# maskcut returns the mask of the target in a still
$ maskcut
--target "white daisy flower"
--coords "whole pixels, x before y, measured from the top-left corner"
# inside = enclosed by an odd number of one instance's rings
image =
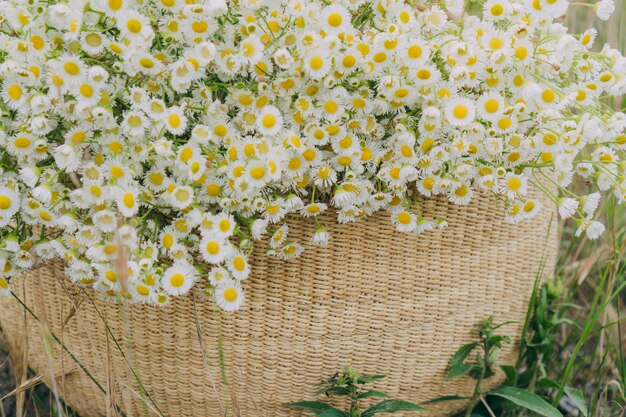
[[[326,51],[323,51],[319,49],[314,49],[306,54],[303,60],[303,67],[305,71],[311,78],[316,79],[320,79],[327,75],[331,68],[332,62]]]
[[[583,205],[583,212],[588,216],[593,216],[599,204],[601,198],[601,194],[599,192],[595,192],[581,198],[580,200]]]
[[[115,192],[116,198],[116,203],[117,207],[121,214],[125,217],[132,217],[136,215],[139,209],[140,205],[138,198],[138,192],[134,189],[126,189],[120,188]]]
[[[449,201],[455,204],[460,205],[467,205],[471,201],[473,194],[472,188],[469,184],[463,183],[452,190],[451,191],[448,197]]]
[[[541,205],[540,201],[536,200],[527,200],[522,207],[522,212],[525,219],[530,219],[534,217],[539,213],[541,209]]]
[[[320,29],[329,34],[336,35],[352,29],[351,20],[351,15],[345,7],[339,4],[332,4],[324,8],[321,13],[319,23]]]
[[[24,110],[24,106],[27,102],[28,94],[26,90],[26,86],[23,85],[16,80],[6,79],[0,92],[0,96],[3,102],[10,108],[14,110]]]
[[[207,235],[200,241],[200,252],[205,261],[214,264],[220,263],[230,255],[233,249],[231,244],[229,241],[214,235]]]
[[[184,113],[183,109],[178,106],[172,106],[165,112],[164,117],[165,126],[166,130],[175,135],[180,135],[184,133],[187,127],[187,118]]]
[[[300,210],[300,214],[305,217],[312,217],[317,216],[326,210],[328,206],[326,204],[322,203],[310,203],[305,206]]]
[[[559,214],[562,219],[567,219],[571,217],[575,214],[579,204],[577,200],[573,198],[561,198],[558,202],[558,208]]]
[[[227,238],[233,235],[235,229],[236,223],[235,219],[232,214],[226,213],[221,213],[213,218],[213,229],[215,233],[223,238]]]
[[[219,307],[226,311],[231,312],[240,309],[245,299],[245,297],[240,285],[236,282],[231,280],[226,280],[219,283],[215,290],[215,300]]]
[[[170,202],[172,206],[180,210],[184,210],[194,203],[194,191],[191,187],[187,186],[175,186],[173,190],[169,193],[168,197]]]
[[[7,279],[8,278],[0,277],[0,296],[7,296],[11,294],[11,288]]]
[[[226,261],[226,265],[229,270],[231,274],[235,279],[239,281],[243,280],[247,278],[250,272],[250,266],[247,258],[242,252],[238,251],[233,251]]]
[[[476,110],[474,103],[472,100],[464,98],[455,98],[457,99],[450,100],[445,109],[445,114],[449,123],[454,126],[465,126],[474,121]]]
[[[117,17],[117,21],[118,27],[124,36],[132,42],[135,42],[139,45],[150,43],[154,35],[154,34],[148,18],[144,15],[134,10],[126,10]]]
[[[311,237],[310,242],[315,245],[320,246],[327,246],[330,240],[330,233],[323,227],[318,227],[314,233]]]
[[[280,259],[287,260],[292,259],[301,255],[304,250],[303,246],[297,243],[292,242],[284,246],[277,251],[276,256]]]
[[[615,10],[615,5],[614,0],[602,0],[595,4],[595,9],[597,17],[603,21],[607,21],[611,17]]]
[[[253,239],[258,240],[262,239],[262,238],[267,231],[268,221],[265,219],[255,219],[251,226],[251,234],[253,238]]]
[[[417,228],[417,215],[413,213],[402,210],[398,210],[400,211],[393,212],[391,216],[391,220],[394,225],[399,231],[404,232],[415,232]]]
[[[255,64],[263,58],[264,46],[258,36],[254,35],[250,35],[242,40],[239,46],[240,50],[239,55],[242,62],[249,65],[251,64]]]
[[[195,270],[191,264],[184,260],[178,260],[170,267],[164,271],[161,281],[161,285],[164,291],[168,294],[174,296],[182,295],[187,293],[195,283],[197,279]]]
[[[231,280],[232,278],[229,271],[223,267],[213,267],[210,272],[208,276],[209,283],[214,287],[217,287],[221,282],[225,282],[227,280]]]
[[[275,231],[270,239],[269,244],[271,247],[275,249],[279,247],[286,241],[289,229],[287,225],[285,224]]]
[[[19,196],[17,192],[11,189],[6,187],[0,186],[0,227],[6,226],[12,219],[15,214],[19,210],[21,202]]]
[[[514,198],[518,195],[526,195],[528,187],[527,184],[527,178],[523,176],[510,173],[506,175],[503,181],[503,188],[509,196],[510,198]]]
[[[266,135],[274,135],[278,133],[282,129],[282,125],[283,121],[282,116],[279,110],[274,106],[269,105],[262,108],[257,119],[257,128],[261,134]]]

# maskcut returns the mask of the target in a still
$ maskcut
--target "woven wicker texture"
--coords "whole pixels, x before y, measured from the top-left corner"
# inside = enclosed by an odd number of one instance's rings
[[[236,405],[242,416],[301,416],[301,412],[285,410],[281,403],[312,398],[317,384],[348,364],[364,372],[388,375],[374,386],[398,398],[419,402],[447,394],[469,395],[473,381],[462,378],[444,381],[447,363],[457,348],[471,339],[470,330],[492,313],[497,322],[512,320],[518,322],[502,329],[518,342],[534,280],[541,269],[553,273],[558,235],[551,210],[545,208],[537,218],[514,226],[502,223],[500,210],[489,196],[476,196],[469,207],[459,207],[434,199],[426,203],[450,223],[449,229],[412,236],[396,232],[384,212],[354,224],[338,225],[330,214],[322,217],[332,236],[330,247],[318,248],[307,245],[302,257],[287,262],[265,257],[263,245],[257,245],[253,257],[251,278],[244,283],[247,297],[245,308],[235,314],[220,313],[214,304],[195,295],[178,299],[169,307],[127,306],[100,301],[91,291],[79,290],[64,279],[61,265],[54,262],[12,281],[17,295],[40,320],[34,320],[13,297],[0,298],[0,317],[5,334],[14,347],[28,350],[29,364],[39,372],[49,372],[50,367],[42,346],[42,321],[108,393],[107,397],[55,342],[55,371],[63,398],[84,417],[107,415],[105,398],[117,403],[128,417],[156,414],[157,408],[164,417],[219,416],[218,393],[225,408]],[[315,228],[314,223],[296,218],[290,222],[290,237],[306,241]],[[459,402],[443,404],[419,416],[446,416],[464,406]],[[501,361],[511,363],[516,357],[515,345],[502,351]],[[220,384],[220,339],[228,388]],[[489,382],[493,386],[502,380],[500,375]]]

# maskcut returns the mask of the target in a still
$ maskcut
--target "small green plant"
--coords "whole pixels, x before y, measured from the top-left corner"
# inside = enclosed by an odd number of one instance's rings
[[[438,402],[463,399],[470,401],[465,412],[464,417],[475,416],[474,411],[481,402],[487,410],[490,416],[496,415],[489,407],[486,397],[497,397],[502,398],[521,408],[529,410],[539,415],[547,417],[563,417],[559,411],[539,396],[527,390],[511,385],[506,384],[494,390],[483,390],[483,382],[495,374],[498,366],[508,375],[507,382],[517,372],[515,366],[498,364],[498,355],[503,345],[512,342],[508,336],[496,334],[497,329],[509,323],[494,325],[492,316],[480,323],[476,332],[478,340],[461,346],[453,356],[449,364],[448,379],[468,375],[476,380],[475,388],[471,397],[463,397],[455,395],[443,397],[430,402]]]
[[[380,413],[393,413],[397,411],[422,411],[426,409],[410,402],[388,398],[388,395],[382,392],[362,387],[366,384],[382,379],[385,375],[363,375],[347,366],[342,372],[337,374],[330,379],[321,383],[324,387],[318,391],[316,395],[345,397],[349,399],[349,409],[345,411],[336,408],[327,403],[320,401],[303,401],[286,404],[287,407],[304,409],[312,412],[321,417],[370,417]],[[384,398],[383,400],[361,412],[361,400],[373,397]]]

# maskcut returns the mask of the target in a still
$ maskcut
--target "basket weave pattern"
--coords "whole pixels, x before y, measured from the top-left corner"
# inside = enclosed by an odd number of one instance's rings
[[[40,320],[36,322],[14,298],[0,298],[1,323],[10,343],[17,349],[27,349],[30,366],[43,373],[51,370],[41,340],[43,322],[100,384],[107,397],[55,342],[54,366],[63,399],[84,417],[106,415],[106,397],[118,404],[128,417],[161,414],[168,417],[219,416],[218,393],[224,407],[237,407],[243,416],[300,416],[300,412],[284,410],[280,403],[311,398],[319,382],[349,364],[361,371],[388,375],[375,387],[397,398],[418,402],[449,394],[471,394],[472,380],[461,378],[444,381],[448,361],[458,347],[472,338],[470,332],[478,322],[493,314],[496,322],[511,320],[518,322],[503,328],[515,341],[519,340],[530,294],[538,271],[553,272],[557,243],[556,225],[549,226],[554,213],[546,208],[534,219],[514,226],[503,223],[500,210],[489,196],[475,196],[469,207],[458,207],[436,199],[425,203],[450,223],[449,229],[413,236],[395,232],[388,215],[382,212],[356,224],[339,225],[331,214],[320,217],[331,233],[331,244],[325,248],[310,247],[305,241],[315,228],[314,222],[301,219],[290,220],[290,238],[300,237],[306,249],[302,256],[288,262],[265,257],[263,244],[258,244],[251,259],[252,275],[244,284],[247,298],[244,308],[236,313],[220,313],[213,302],[204,302],[198,294],[176,299],[169,307],[128,306],[101,301],[90,291],[77,290],[64,278],[62,266],[56,261],[13,280],[14,291]],[[444,416],[464,406],[459,402],[442,404],[419,416]],[[515,362],[516,345],[505,348],[500,356],[502,363]],[[228,388],[220,383],[220,344]],[[489,383],[496,385],[502,378],[500,374]]]

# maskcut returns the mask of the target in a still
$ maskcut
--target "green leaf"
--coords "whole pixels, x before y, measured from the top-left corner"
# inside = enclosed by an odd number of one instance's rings
[[[340,410],[334,409],[329,409],[319,414],[319,417],[349,417],[349,413]]]
[[[333,410],[340,411],[328,404],[320,401],[302,401],[298,402],[290,403],[285,404],[286,407],[293,408],[299,408],[308,410],[320,415],[324,412],[329,410]]]
[[[526,390],[509,386],[504,386],[488,393],[488,395],[497,396],[510,401],[519,406],[527,409],[545,417],[563,417],[561,413],[555,408],[537,395]]]
[[[359,394],[358,394],[357,398],[360,399],[371,397],[387,397],[389,396],[385,393],[379,391],[373,390],[369,390],[369,391]]]
[[[473,342],[464,345],[460,347],[450,360],[449,367],[450,369],[455,367],[464,362],[467,358],[473,349],[477,346],[477,342]]]
[[[334,395],[350,395],[351,391],[349,388],[342,386],[332,386],[330,387],[324,388],[316,392],[315,395],[318,396],[323,394]]]
[[[470,398],[468,397],[464,397],[456,395],[449,395],[445,396],[442,396],[425,402],[424,404],[438,403],[445,402],[462,400],[466,400]]]
[[[518,375],[517,370],[515,366],[507,365],[501,365],[500,367],[504,372],[506,376],[508,382],[512,383],[513,384],[517,382]]]
[[[538,381],[537,386],[541,388],[553,388],[557,389],[560,388],[560,384],[559,384],[553,380],[548,378],[542,378]]]
[[[446,379],[450,379],[458,376],[467,374],[473,369],[472,365],[464,363],[467,358],[472,351],[477,345],[476,341],[461,346],[453,356],[449,363],[449,372],[446,376]]]
[[[500,346],[505,343],[510,344],[511,342],[510,338],[508,336],[500,335],[494,335],[488,338],[487,339],[487,346],[490,348],[496,346]]]
[[[386,376],[381,374],[377,374],[375,375],[363,375],[358,378],[357,381],[358,384],[363,384],[375,381],[381,379],[385,377]]]
[[[361,415],[363,417],[369,417],[375,414],[380,413],[392,413],[398,411],[422,411],[426,410],[426,409],[416,404],[407,401],[388,399],[390,400],[384,400],[377,404],[371,407],[364,411]]]
[[[564,390],[566,394],[572,401],[581,412],[584,417],[588,417],[588,409],[583,395],[581,391],[575,388],[569,386],[565,386]]]
[[[450,379],[463,375],[467,374],[473,370],[475,368],[474,365],[464,363],[460,363],[454,367],[451,367],[448,374],[446,375],[446,379]]]

